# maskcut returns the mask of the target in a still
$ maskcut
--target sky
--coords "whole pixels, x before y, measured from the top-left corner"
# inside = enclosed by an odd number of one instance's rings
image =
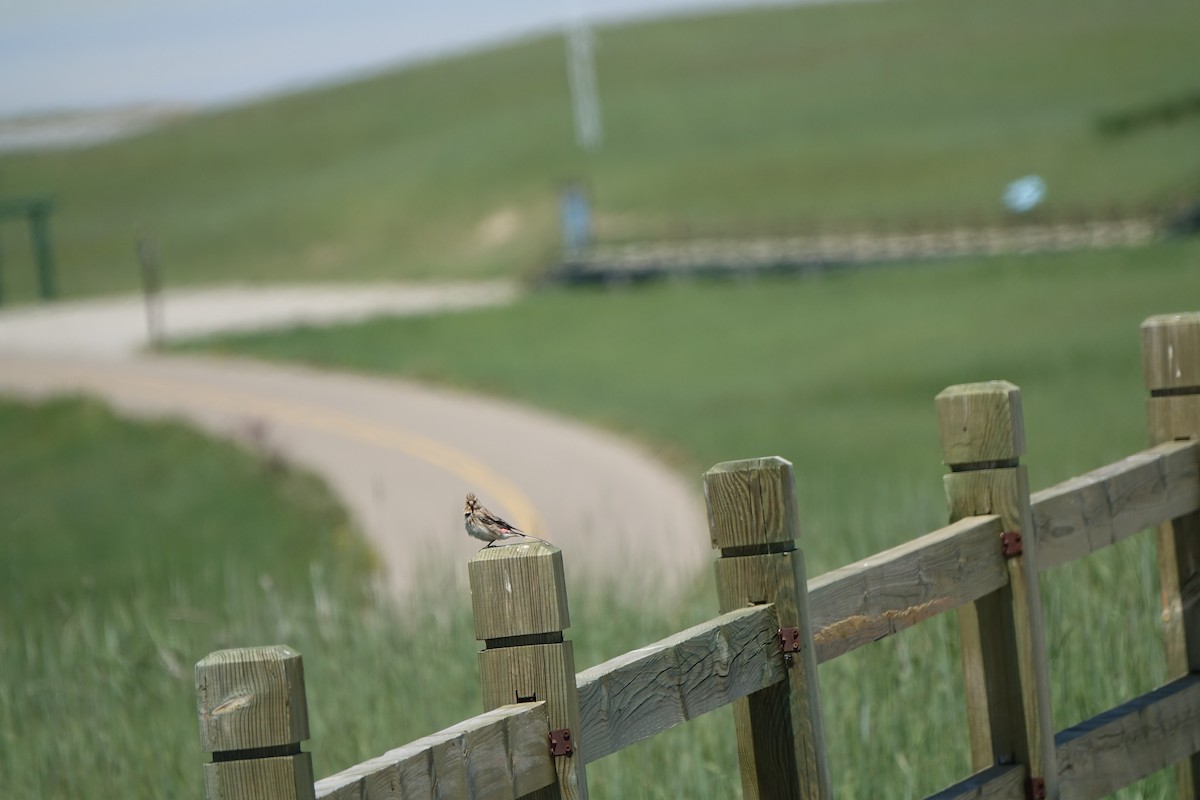
[[[229,104],[399,64],[556,29],[577,18],[598,22],[695,10],[762,5],[768,0],[403,0],[13,0],[0,0],[0,116],[145,104],[200,106]]]

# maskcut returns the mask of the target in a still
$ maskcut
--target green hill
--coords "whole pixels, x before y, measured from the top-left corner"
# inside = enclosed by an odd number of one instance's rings
[[[581,179],[590,185],[604,230],[621,236],[657,235],[683,225],[727,231],[807,224],[927,223],[997,213],[1004,183],[1034,171],[1048,182],[1047,212],[1154,202],[1195,187],[1200,174],[1200,117],[1194,115],[1115,137],[1100,133],[1102,118],[1196,92],[1194,40],[1200,31],[1200,6],[1193,1],[1063,0],[1057,3],[908,0],[897,2],[782,8],[600,29],[596,66],[607,142],[594,156],[575,148],[561,39],[550,37],[385,74],[363,81],[194,117],[136,138],[77,151],[0,157],[0,194],[54,193],[60,202],[54,225],[62,291],[77,296],[136,287],[135,230],[139,225],[159,241],[167,283],[471,277],[522,274],[545,264],[557,247],[556,195],[564,180]],[[0,228],[8,296],[33,296],[25,234],[10,223]]]

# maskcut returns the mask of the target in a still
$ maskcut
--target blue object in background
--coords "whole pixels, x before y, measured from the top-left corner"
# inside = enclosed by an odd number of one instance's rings
[[[1004,203],[1012,212],[1020,214],[1026,213],[1039,205],[1045,195],[1046,189],[1045,181],[1039,175],[1028,175],[1014,181],[1007,186],[1003,196]]]
[[[560,201],[561,225],[564,249],[568,255],[578,255],[592,244],[592,221],[590,203],[585,189],[580,184],[570,183],[563,188]]]

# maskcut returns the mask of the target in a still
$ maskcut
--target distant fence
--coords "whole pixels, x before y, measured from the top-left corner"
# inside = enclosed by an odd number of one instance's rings
[[[951,525],[807,582],[798,529],[792,465],[778,457],[725,463],[712,468],[704,478],[721,616],[581,672],[575,673],[561,551],[542,541],[482,549],[468,564],[485,713],[317,782],[300,742],[309,736],[301,656],[284,646],[218,651],[196,665],[201,741],[214,760],[204,766],[207,798],[380,800],[384,798],[586,798],[586,765],[711,710],[732,703],[743,790],[746,798],[827,798],[833,795],[826,757],[817,666],[944,612],[958,613],[973,775],[937,793],[934,798],[1099,798],[1176,763],[1179,797],[1196,798],[1200,791],[1200,453],[1200,313],[1149,318],[1141,327],[1151,448],[1031,496],[1020,459],[1026,447],[1018,387],[1002,381],[949,387],[935,398]],[[1054,732],[1038,575],[1156,526],[1169,683],[1063,731]]]
[[[622,284],[664,277],[717,276],[818,271],[855,265],[1000,255],[1042,253],[1142,246],[1164,236],[1192,234],[1200,227],[1200,208],[1193,193],[1189,199],[1131,208],[1053,214],[1037,212],[1022,216],[914,221],[893,220],[861,225],[852,230],[816,229],[752,221],[716,223],[697,228],[684,224],[655,225],[641,221],[597,220],[595,237],[588,236],[586,246],[565,239],[561,260],[542,275],[541,282]]]

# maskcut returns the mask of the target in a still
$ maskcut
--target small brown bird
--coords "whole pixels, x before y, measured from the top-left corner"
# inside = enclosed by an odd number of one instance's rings
[[[473,493],[467,493],[464,511],[465,528],[468,534],[473,537],[488,542],[488,548],[497,541],[510,538],[529,536],[524,532],[497,516],[493,514],[483,507]]]

